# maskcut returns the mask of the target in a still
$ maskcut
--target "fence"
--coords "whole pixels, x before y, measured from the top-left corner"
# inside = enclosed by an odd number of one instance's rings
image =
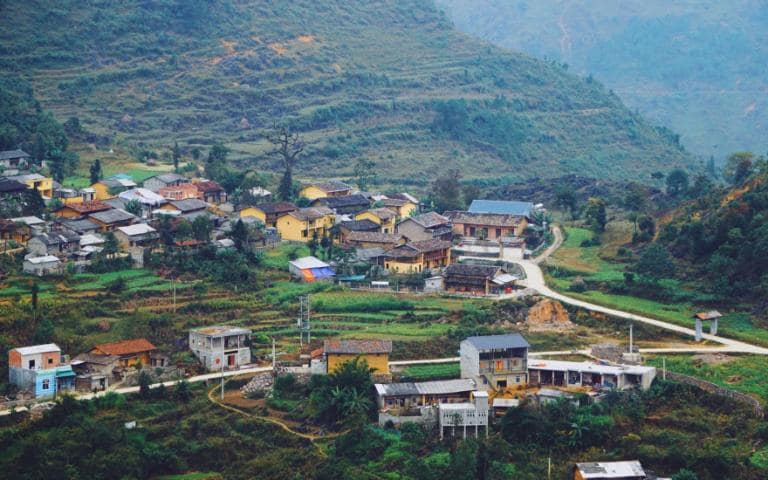
[[[748,395],[725,388],[710,382],[693,377],[677,373],[666,371],[666,378],[682,383],[696,387],[706,392],[734,400],[741,403],[748,405],[759,418],[764,418],[764,409],[758,400]]]

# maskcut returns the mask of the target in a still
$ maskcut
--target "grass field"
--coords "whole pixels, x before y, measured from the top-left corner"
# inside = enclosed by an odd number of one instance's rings
[[[460,377],[460,363],[446,363],[444,364],[418,365],[410,366],[404,369],[401,374],[401,379],[407,381],[422,381],[457,378]]]

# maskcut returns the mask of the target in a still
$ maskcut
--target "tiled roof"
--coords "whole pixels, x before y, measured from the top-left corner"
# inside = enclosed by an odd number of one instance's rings
[[[314,204],[324,205],[330,208],[340,208],[350,206],[366,206],[370,205],[369,199],[362,195],[357,194],[353,195],[349,195],[334,197],[325,197],[314,200]]]
[[[499,227],[509,227],[518,226],[525,217],[517,215],[491,214],[487,214],[464,212],[451,212],[451,216],[449,217],[454,224],[468,224],[483,225]]]
[[[355,232],[377,231],[379,229],[379,225],[372,221],[368,219],[362,219],[364,220],[359,220],[343,221],[339,224],[341,228],[345,228],[350,231]]]
[[[298,207],[292,203],[288,202],[271,202],[257,205],[253,207],[260,210],[266,214],[275,214],[291,212],[297,210]]]
[[[158,175],[152,177],[166,184],[176,182],[182,180],[186,180],[186,177],[176,173],[166,173]]]
[[[296,218],[305,221],[310,220],[315,220],[323,217],[327,215],[332,215],[333,211],[326,207],[305,207],[289,213]]]
[[[337,180],[331,180],[329,181],[311,184],[308,186],[313,186],[327,193],[330,193],[342,191],[351,190],[351,186]]]
[[[391,353],[392,349],[392,342],[387,340],[324,340],[324,349],[325,353],[357,354]]]
[[[3,177],[0,177],[0,193],[6,193],[21,192],[26,190],[27,186],[23,183]]]
[[[19,158],[28,158],[31,156],[19,148],[15,150],[0,151],[0,160],[5,160]]]
[[[71,204],[63,206],[62,209],[70,209],[76,212],[81,214],[85,214],[109,210],[111,207],[103,202],[97,201],[91,201],[89,202],[84,202]]]
[[[131,220],[137,218],[137,217],[130,213],[120,209],[109,209],[111,210],[102,211],[90,214],[89,217],[97,220],[105,224],[111,224],[123,221]]]
[[[410,218],[425,228],[431,228],[437,226],[444,225],[450,223],[450,220],[446,217],[435,212],[428,212]]]
[[[446,280],[451,279],[454,277],[473,277],[486,279],[490,279],[502,268],[498,266],[486,265],[458,264],[452,264],[447,267],[445,272]]]
[[[530,346],[526,339],[521,335],[516,333],[514,334],[477,336],[469,337],[463,341],[470,343],[478,350],[489,349],[523,348],[527,348]]]
[[[395,244],[401,241],[403,235],[397,234],[385,233],[370,231],[351,231],[347,236],[347,241],[351,242],[372,243],[384,243]]]
[[[397,213],[387,208],[381,207],[383,208],[377,208],[366,210],[382,220],[388,220],[392,218],[397,216]]]
[[[96,345],[94,349],[101,351],[108,355],[122,355],[145,352],[157,349],[151,342],[143,338],[138,339],[134,339]]]
[[[199,199],[191,198],[193,199],[176,200],[168,202],[177,209],[181,211],[182,213],[187,212],[206,209],[209,206],[208,203],[203,201]]]
[[[213,181],[205,181],[195,184],[200,192],[213,193],[223,191],[223,188],[217,183]]]
[[[437,250],[446,249],[451,247],[451,242],[438,239],[431,239],[429,240],[425,240],[407,243],[407,244],[399,246],[387,252],[387,256],[391,258],[400,258],[415,257],[422,253],[432,252]]]
[[[405,396],[428,395],[443,395],[467,392],[471,392],[477,389],[476,383],[470,379],[452,379],[448,380],[421,382],[411,382],[380,384],[375,385],[377,392],[380,396]]]

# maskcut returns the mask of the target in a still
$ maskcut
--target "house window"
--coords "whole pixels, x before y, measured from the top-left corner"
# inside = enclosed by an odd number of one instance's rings
[[[28,364],[28,368],[31,369],[35,369],[36,365],[35,360],[29,360]]]
[[[53,358],[48,358],[48,364],[53,364]]]
[[[303,230],[302,233],[302,237],[308,237],[308,232],[307,230]]]
[[[50,388],[50,380],[48,379],[44,379],[42,382],[42,390],[49,390]]]
[[[497,238],[501,237],[501,232],[503,231],[499,228],[497,228],[496,231],[496,236]]]

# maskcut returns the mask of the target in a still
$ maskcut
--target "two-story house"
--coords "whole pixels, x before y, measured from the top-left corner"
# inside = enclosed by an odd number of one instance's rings
[[[331,373],[337,370],[342,364],[356,359],[365,361],[372,370],[374,374],[389,374],[389,356],[392,350],[392,342],[388,340],[324,340],[322,351],[318,352],[322,358],[319,362],[324,365],[325,373]]]
[[[390,209],[396,212],[399,218],[406,218],[418,211],[418,204],[409,200],[400,198],[392,198],[388,197],[379,201],[382,206]]]
[[[292,203],[286,202],[271,202],[269,203],[265,203],[254,206],[245,206],[239,210],[239,218],[252,217],[259,219],[266,227],[276,227],[276,223],[278,218],[289,213],[296,211],[298,207]]]
[[[53,198],[53,179],[36,173],[26,174],[8,177],[8,178],[25,184],[27,188],[37,190],[44,199],[49,199]]]
[[[184,184],[189,183],[189,179],[177,173],[164,173],[146,179],[143,183],[143,187],[154,192],[159,193],[160,189],[167,187],[175,187]]]
[[[394,233],[396,228],[396,224],[398,217],[396,212],[387,208],[382,207],[366,210],[355,215],[355,220],[370,220],[378,224],[382,233]]]
[[[9,174],[16,174],[21,170],[28,168],[30,155],[22,150],[18,149],[16,150],[12,150],[0,151],[0,166],[3,171]]]
[[[55,344],[46,344],[33,346],[16,348],[9,350],[9,381],[21,390],[28,391],[34,394],[35,398],[42,398],[53,397],[58,392],[74,389],[75,381],[75,374],[70,365],[62,361],[61,349]]]
[[[519,334],[506,334],[504,335],[474,336],[463,340],[460,344],[460,365],[462,378],[470,378],[476,381],[479,388],[500,390],[517,385],[523,386],[527,384],[528,350],[530,346],[526,339]]]
[[[239,327],[223,326],[211,326],[189,331],[189,348],[207,370],[236,369],[251,362],[250,338],[251,330]]]
[[[354,194],[355,195],[336,196],[324,197],[313,200],[310,206],[322,206],[330,208],[338,215],[353,215],[370,208],[370,201],[364,195]]]
[[[296,210],[279,217],[276,222],[276,227],[282,239],[289,241],[308,242],[315,237],[321,239],[326,233],[331,236],[331,229],[334,225],[335,217],[332,210],[326,207],[309,207]]]
[[[451,260],[451,242],[440,240],[422,240],[424,241],[411,242],[394,248],[386,252],[384,264],[385,268],[391,272],[399,274],[404,274],[419,273],[431,269],[441,268],[450,264]]]
[[[435,212],[428,212],[416,216],[404,218],[396,224],[396,231],[404,236],[410,241],[414,241],[434,239],[448,240],[452,240],[452,228],[450,220],[446,217]]]
[[[312,200],[327,197],[334,197],[350,195],[352,192],[352,187],[338,180],[331,180],[331,181],[309,184],[303,187],[300,192],[299,196]]]

